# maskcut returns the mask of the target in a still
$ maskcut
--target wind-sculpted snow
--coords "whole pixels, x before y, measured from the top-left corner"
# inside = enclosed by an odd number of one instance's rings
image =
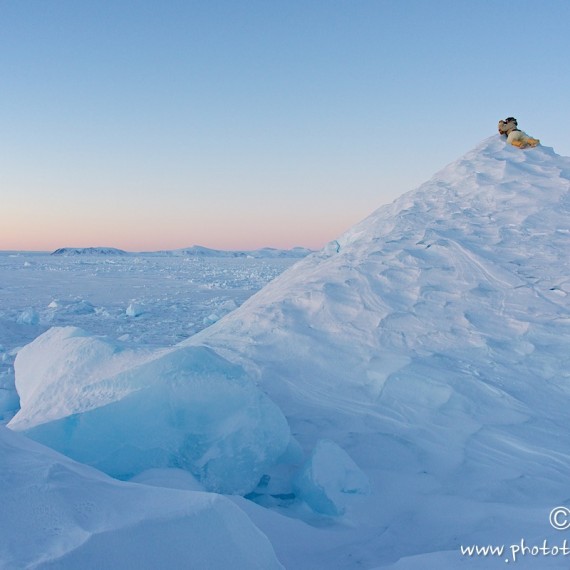
[[[119,344],[88,335],[78,328],[52,328],[19,352],[16,361],[16,384],[22,407],[9,424],[10,428],[23,431],[34,440],[47,445],[83,463],[94,466],[115,477],[126,479],[151,468],[177,467],[191,471],[207,490],[228,493],[246,494],[253,489],[267,469],[274,465],[287,448],[290,438],[289,427],[280,410],[253,384],[240,367],[230,364],[207,348],[194,347],[173,351],[154,352],[125,349]]]
[[[267,539],[251,522],[245,514],[228,500],[218,495],[152,487],[118,482],[93,469],[80,465],[5,428],[0,425],[0,569],[67,570],[132,570],[230,568],[246,570],[256,569],[261,570],[282,568]]]
[[[545,147],[524,151],[508,146],[499,136],[490,138],[417,189],[371,215],[324,250],[301,261],[222,320],[182,344],[206,345],[258,374],[260,385],[287,415],[293,432],[309,454],[319,438],[327,438],[344,448],[371,479],[372,496],[350,509],[350,520],[375,521],[378,531],[373,548],[354,533],[353,554],[367,552],[376,561],[435,550],[458,550],[459,540],[476,537],[504,541],[526,532],[543,538],[549,534],[548,510],[567,499],[570,486],[570,365],[570,161]],[[444,503],[449,515],[440,516]]]
[[[535,374],[546,373],[549,378],[567,376],[561,360],[570,322],[568,295],[570,291],[568,248],[570,241],[570,161],[543,147],[526,152],[506,146],[500,138],[492,138],[436,175],[430,182],[381,209],[337,240],[341,250],[312,255],[284,273],[227,318],[189,339],[186,344],[204,343],[262,366],[262,381],[270,392],[286,390],[294,399],[298,396],[317,406],[339,406],[349,413],[363,412],[398,423],[406,419],[393,408],[402,397],[420,400],[429,396],[431,407],[444,405],[460,386],[450,386],[451,378],[438,378],[437,370],[447,371],[453,360],[454,374],[473,378],[473,365],[486,381],[477,381],[482,398],[494,400],[499,366],[520,369],[512,377],[523,373],[535,385]],[[401,371],[415,369],[420,365],[435,370],[431,375],[423,368],[417,380]],[[303,382],[284,365],[293,358],[303,377]],[[519,419],[522,411],[509,405],[507,413]],[[407,412],[420,413],[415,403]]]

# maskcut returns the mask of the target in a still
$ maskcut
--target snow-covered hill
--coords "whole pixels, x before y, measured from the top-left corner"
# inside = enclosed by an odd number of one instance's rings
[[[375,493],[352,520],[377,529],[375,538],[357,531],[351,553],[372,561],[436,550],[453,550],[450,567],[456,567],[459,543],[481,539],[505,542],[537,533],[544,538],[549,534],[548,510],[570,497],[570,421],[570,160],[545,147],[521,152],[495,135],[389,206],[381,208],[326,248],[295,265],[223,320],[188,340],[186,344],[205,344],[259,376],[259,384],[284,411],[297,438],[308,452],[319,438],[327,437],[339,443],[371,477]]]
[[[175,434],[185,453],[179,466],[198,476],[213,461],[218,479],[263,468],[259,484],[246,499],[233,499],[269,538],[282,564],[294,569],[419,568],[455,569],[467,561],[474,568],[504,567],[510,543],[561,546],[564,536],[549,525],[549,511],[559,505],[569,505],[570,492],[570,298],[570,160],[545,147],[520,151],[495,135],[389,206],[383,207],[320,252],[307,256],[227,316],[176,347],[159,352],[124,353],[79,331],[49,331],[17,355],[17,381],[24,405],[11,426],[77,457],[95,437],[99,457],[104,455],[108,472],[122,472],[122,446],[130,449],[128,460],[142,471],[165,454],[160,446],[166,431],[151,440],[147,419]],[[291,435],[287,450],[276,460],[257,448],[242,461],[247,449],[227,442],[246,441],[258,429],[269,442],[279,433],[281,449]],[[506,545],[506,556],[462,558],[460,545]],[[123,438],[103,437],[115,408],[127,422]],[[518,567],[564,568],[562,557],[526,558]],[[184,414],[184,400],[201,402],[207,394],[204,423]],[[213,376],[225,394],[246,394],[238,403],[216,401],[208,387]],[[245,387],[254,380],[270,400]],[[155,412],[161,398],[169,404],[163,416]],[[69,394],[51,417],[58,394]],[[144,427],[142,441],[137,441],[137,422]],[[38,370],[47,358],[50,371]],[[37,382],[45,372],[50,382]]]
[[[304,404],[320,407],[333,404],[350,413],[381,407],[388,387],[400,383],[390,380],[419,360],[440,358],[508,366],[544,373],[547,359],[553,357],[547,372],[553,376],[561,364],[553,346],[564,346],[567,339],[559,332],[567,332],[570,288],[568,249],[570,242],[570,160],[544,147],[526,152],[506,145],[500,137],[492,137],[433,177],[430,181],[370,216],[326,248],[294,265],[224,320],[188,340],[188,344],[203,343],[258,366],[267,391],[282,389],[296,398],[301,391]],[[302,371],[302,381],[290,373],[291,356]],[[494,383],[495,372],[487,369],[488,382]],[[539,350],[547,343],[549,351]]]
[[[129,255],[126,251],[120,249],[108,247],[97,247],[75,248],[66,247],[62,248],[59,248],[52,252],[52,255],[70,256],[113,255]]]

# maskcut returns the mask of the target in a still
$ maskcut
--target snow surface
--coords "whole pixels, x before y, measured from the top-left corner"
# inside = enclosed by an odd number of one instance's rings
[[[254,461],[256,487],[244,496],[231,499],[267,536],[283,566],[293,569],[420,568],[505,567],[506,557],[462,557],[460,545],[542,544],[561,545],[566,535],[549,525],[549,511],[559,505],[570,506],[569,342],[570,338],[570,161],[544,146],[520,151],[495,135],[435,175],[430,181],[376,212],[319,252],[303,259],[224,317],[213,310],[202,313],[210,325],[182,342],[160,349],[150,343],[121,346],[88,333],[72,333],[102,352],[92,361],[79,349],[66,352],[62,329],[49,332],[18,354],[17,384],[22,366],[22,409],[12,421],[30,433],[66,422],[73,431],[88,417],[86,433],[93,437],[113,419],[112,405],[121,404],[119,417],[145,424],[132,403],[135,386],[142,382],[141,401],[150,402],[144,391],[149,385],[159,402],[172,404],[159,389],[177,376],[205,388],[198,365],[205,357],[220,374],[205,408],[215,416],[207,431],[234,435],[220,416],[214,392],[238,405],[237,415],[250,428],[248,397],[272,413],[254,415],[260,422],[286,418],[280,456],[263,465]],[[192,466],[190,478],[162,467],[186,467],[169,463],[140,467],[143,480],[166,487],[193,485],[202,475]],[[529,556],[516,560],[517,567],[568,568],[568,557]],[[88,409],[89,400],[71,393],[95,385],[98,416]],[[213,457],[229,466],[236,447],[219,445]],[[55,352],[56,375],[41,370],[52,348]],[[132,325],[153,318],[153,313],[127,318],[125,301],[121,313]],[[238,397],[231,392],[234,365],[240,373]],[[60,401],[49,395],[52,380],[65,395]],[[121,453],[102,467],[110,471],[120,466]],[[195,405],[191,393],[184,392],[182,408]],[[47,435],[52,442],[63,441],[65,430]],[[158,430],[173,429],[171,420],[159,421]],[[157,408],[147,415],[150,435]],[[231,467],[224,467],[219,476],[231,474]],[[96,383],[84,378],[85,367]],[[43,378],[35,394],[35,377]],[[93,447],[102,453],[104,440]]]
[[[372,567],[426,552],[453,551],[449,568],[457,567],[460,543],[498,543],[552,536],[547,514],[551,508],[568,502],[570,483],[569,365],[570,315],[570,160],[545,147],[522,151],[493,136],[444,169],[425,184],[372,214],[320,253],[305,258],[224,319],[186,341],[184,345],[206,345],[255,374],[262,388],[286,413],[292,432],[308,454],[320,438],[328,438],[343,448],[370,479],[373,493],[346,513],[354,528],[343,535],[347,543],[336,560],[327,560],[330,543],[313,543],[330,568]],[[270,537],[279,554],[277,534]]]
[[[190,568],[237,568],[245,570],[261,570],[282,568],[266,538],[239,508],[220,495],[153,487],[119,482],[95,470],[76,463],[5,428],[0,425],[0,567],[7,570],[26,569],[90,570],[113,569],[130,570],[161,568],[186,570]]]

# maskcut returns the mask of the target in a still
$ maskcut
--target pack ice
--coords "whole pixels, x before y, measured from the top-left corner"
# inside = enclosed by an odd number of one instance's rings
[[[171,350],[135,354],[76,330],[51,330],[17,354],[16,379],[23,406],[9,426],[119,477],[164,465],[188,469],[211,489],[248,494],[273,511],[235,499],[269,538],[281,562],[288,568],[430,568],[457,568],[462,563],[461,544],[494,544],[560,542],[560,536],[547,522],[550,509],[568,503],[570,484],[569,362],[570,320],[570,161],[546,146],[520,151],[495,135],[392,204],[381,208],[322,250],[303,259],[234,311]],[[473,560],[475,567],[505,566],[505,558]],[[539,561],[545,569],[556,559]]]

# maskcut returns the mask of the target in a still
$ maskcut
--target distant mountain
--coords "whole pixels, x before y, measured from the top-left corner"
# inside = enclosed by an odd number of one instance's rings
[[[235,258],[239,257],[258,258],[302,258],[312,253],[312,250],[301,247],[295,247],[289,250],[285,250],[267,247],[255,250],[218,250],[196,245],[189,247],[189,248],[160,252],[171,255],[177,255],[203,257]]]
[[[98,247],[76,248],[71,248],[63,247],[65,248],[60,248],[51,253],[54,255],[68,256],[87,255],[129,255],[126,251],[120,249],[107,247]]]
[[[186,256],[205,257],[228,258],[286,258],[299,259],[305,257],[313,251],[302,247],[295,247],[288,250],[284,250],[267,247],[251,251],[243,250],[218,250],[196,245],[190,247],[174,250],[165,250],[154,252],[144,252],[144,254],[153,255]],[[51,255],[71,256],[92,255],[131,255],[131,253],[116,248],[104,247],[70,248],[66,247],[55,250]]]

